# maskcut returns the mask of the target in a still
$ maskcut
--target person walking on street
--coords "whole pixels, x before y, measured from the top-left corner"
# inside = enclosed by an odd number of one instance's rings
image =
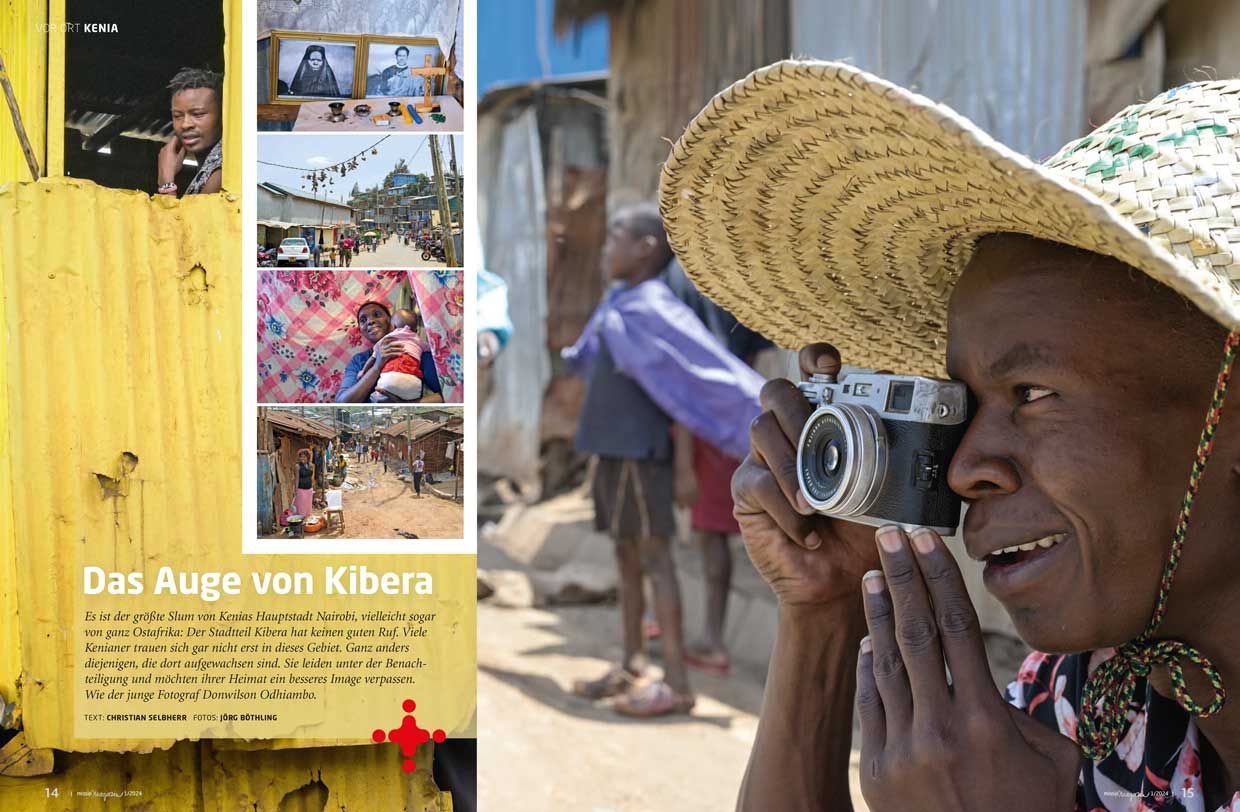
[[[418,497],[421,497],[421,488],[423,476],[425,470],[424,451],[419,451],[411,467],[415,490]]]

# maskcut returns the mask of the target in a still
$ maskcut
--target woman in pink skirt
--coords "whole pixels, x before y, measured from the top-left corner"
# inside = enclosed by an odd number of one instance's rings
[[[297,486],[294,501],[294,512],[303,517],[307,516],[313,511],[313,483],[314,471],[310,449],[303,448],[298,451],[297,476]]]

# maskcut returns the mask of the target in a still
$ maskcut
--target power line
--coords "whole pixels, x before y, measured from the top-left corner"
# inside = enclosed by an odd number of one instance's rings
[[[287,165],[264,161],[256,161],[260,165],[289,169],[301,172],[318,172],[326,170],[332,170],[338,167],[348,164],[374,149],[380,144],[387,140],[392,135],[386,135],[378,141],[355,154],[349,158],[338,162],[329,166],[319,167],[303,167]]]

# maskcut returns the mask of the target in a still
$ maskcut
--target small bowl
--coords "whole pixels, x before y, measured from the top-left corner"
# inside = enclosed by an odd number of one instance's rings
[[[371,106],[367,104],[359,104],[354,107],[354,111],[357,115],[362,116],[368,116],[371,112]]]
[[[389,116],[396,116],[401,115],[401,103],[397,101],[389,102]]]
[[[333,102],[329,104],[329,108],[333,114],[338,115],[342,114],[344,107],[344,103],[340,102]]]

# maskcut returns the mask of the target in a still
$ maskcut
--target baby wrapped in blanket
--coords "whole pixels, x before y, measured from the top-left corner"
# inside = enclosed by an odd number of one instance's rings
[[[425,349],[416,332],[419,325],[417,316],[409,309],[399,309],[392,315],[393,330],[385,337],[393,340],[401,346],[402,354],[386,362],[370,398],[371,402],[379,402],[385,393],[401,400],[415,400],[423,397],[423,383],[420,359]]]

